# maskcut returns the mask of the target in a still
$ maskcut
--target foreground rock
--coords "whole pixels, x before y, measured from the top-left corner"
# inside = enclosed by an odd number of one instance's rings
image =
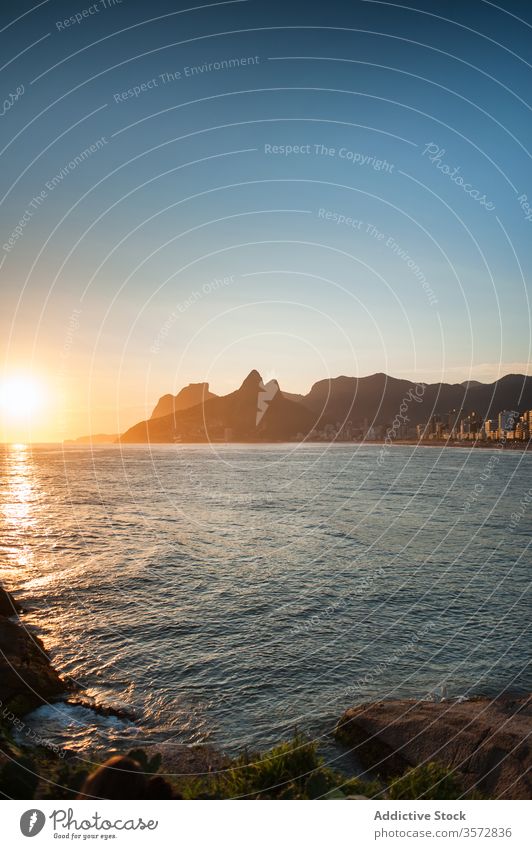
[[[488,798],[529,799],[532,792],[530,769],[532,761],[529,737],[532,729],[532,696],[520,697],[503,696],[495,699],[477,698],[463,702],[447,701],[436,703],[425,701],[401,700],[377,702],[352,708],[343,715],[336,729],[337,737],[352,748],[364,766],[386,780],[399,775],[410,767],[433,761],[456,770],[463,780],[464,788]]]
[[[9,617],[15,616],[22,608],[14,598],[12,594],[6,591],[0,586],[0,616]]]
[[[145,753],[150,758],[156,755],[161,755],[161,762],[160,773],[166,777],[181,778],[185,777],[194,778],[216,773],[228,768],[230,760],[224,753],[210,745],[190,745],[174,743],[163,743],[155,746],[145,747]]]
[[[21,609],[12,596],[0,587],[0,718],[7,719],[11,713],[19,717],[39,706],[58,697],[68,689],[52,665],[41,640],[25,628],[17,618],[17,612]]]

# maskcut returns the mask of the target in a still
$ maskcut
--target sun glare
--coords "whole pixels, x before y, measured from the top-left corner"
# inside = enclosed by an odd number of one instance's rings
[[[4,416],[14,419],[28,419],[41,408],[44,400],[44,392],[42,384],[35,377],[25,376],[16,376],[3,380],[0,385],[0,408]]]

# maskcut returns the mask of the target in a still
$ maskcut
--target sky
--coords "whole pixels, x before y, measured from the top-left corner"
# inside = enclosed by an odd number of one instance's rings
[[[89,433],[119,433],[149,414],[160,395],[203,380],[219,395],[234,390],[253,367],[288,391],[307,393],[314,381],[341,374],[361,376],[377,372],[429,382],[492,381],[509,372],[530,373],[531,317],[529,300],[532,234],[532,154],[529,149],[532,78],[532,13],[520,2],[419,2],[407,5],[359,0],[321,4],[256,0],[203,4],[47,1],[2,4],[0,27],[2,98],[0,241],[1,330],[0,409],[1,441],[54,441]],[[19,398],[25,387],[35,403]]]

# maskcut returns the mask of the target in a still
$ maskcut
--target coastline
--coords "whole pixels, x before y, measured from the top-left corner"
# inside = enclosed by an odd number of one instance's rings
[[[503,695],[436,702],[411,699],[371,702],[347,709],[330,735],[364,768],[356,779],[331,769],[322,760],[314,743],[298,735],[268,752],[232,758],[210,745],[154,744],[130,753],[146,771],[173,782],[175,798],[235,798],[243,772],[249,771],[247,798],[530,798],[532,787],[529,777],[532,756],[525,740],[532,730],[532,695]],[[97,712],[109,712],[107,707],[90,705],[75,694],[76,687],[58,674],[40,639],[28,630],[20,620],[24,608],[0,586],[0,796],[7,798],[39,798],[50,791],[48,786],[58,774],[67,785],[61,798],[75,798],[88,774],[78,753],[53,746],[27,726],[26,715],[38,705],[65,700],[88,707]],[[285,777],[281,796],[273,795],[272,788],[257,782],[262,768],[268,773],[273,764],[284,763]],[[301,769],[302,752],[308,760],[309,777],[301,787],[295,774]],[[21,745],[16,735],[29,738]]]
[[[61,678],[53,666],[42,641],[20,621],[20,614],[24,613],[24,608],[15,598],[0,585],[0,703],[2,710],[19,718],[44,703],[65,694],[73,689],[71,682]]]
[[[532,754],[527,744],[532,728],[532,695],[518,696],[508,693],[492,699],[488,697],[472,697],[464,701],[443,700],[439,702],[408,700],[390,700],[360,705],[345,711],[336,728],[336,736],[354,751],[368,770],[377,772],[380,776],[389,777],[422,764],[434,761],[446,766],[459,776],[466,792],[479,793],[483,798],[530,799],[532,792]]]
[[[210,440],[182,442],[161,441],[125,442],[118,440],[114,442],[88,442],[78,443],[74,440],[47,443],[35,442],[24,443],[31,448],[59,448],[73,450],[91,450],[95,448],[107,449],[111,448],[120,449],[124,447],[141,447],[172,446],[178,448],[190,446],[242,447],[246,446],[263,447],[284,445],[297,446],[330,446],[347,447],[370,446],[391,448],[404,446],[415,447],[448,448],[492,450],[505,450],[523,452],[532,451],[532,441],[511,440],[503,443],[497,440],[478,441],[418,440],[393,439],[388,441],[384,439],[347,440],[316,440],[304,439],[300,441],[273,440],[267,441],[222,441]],[[14,443],[2,443],[2,447],[9,448]]]

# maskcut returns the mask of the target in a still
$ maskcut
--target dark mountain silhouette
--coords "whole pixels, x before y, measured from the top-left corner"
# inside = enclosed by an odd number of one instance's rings
[[[376,424],[389,424],[397,414],[403,401],[408,404],[407,416],[411,425],[427,422],[433,414],[443,416],[452,411],[463,411],[463,416],[474,411],[482,418],[490,418],[503,409],[514,410],[532,409],[532,377],[521,375],[508,375],[491,384],[449,384],[443,383],[425,384],[389,377],[381,372],[364,378],[339,377],[317,382],[301,402],[316,414],[321,424],[349,421],[356,423],[366,421]],[[414,395],[419,400],[412,400]]]
[[[264,385],[260,374],[253,370],[239,389],[225,396],[216,396],[208,391],[208,384],[197,384],[187,387],[175,396],[163,396],[150,419],[137,424],[120,437],[120,442],[135,443],[153,442],[256,441],[279,441],[296,439],[300,435],[306,436],[314,430],[351,422],[354,426],[379,425],[389,426],[400,411],[404,413],[410,426],[428,422],[433,415],[443,419],[453,411],[455,418],[475,412],[481,419],[495,417],[502,410],[532,410],[532,378],[521,375],[508,375],[491,384],[472,382],[453,384],[440,383],[426,384],[390,377],[382,373],[360,378],[342,376],[317,382],[305,397],[282,392],[275,380]],[[177,409],[174,401],[194,398],[197,391],[201,393],[201,402],[183,409]],[[167,397],[174,406],[173,412],[155,416],[156,411],[166,409],[162,403]]]
[[[197,405],[217,396],[209,391],[209,383],[200,383],[190,384],[182,389],[177,395],[166,394],[160,398],[151,415],[151,419],[163,417]]]
[[[305,396],[300,394],[295,393],[291,393],[283,391],[283,395],[286,399],[297,402],[298,403],[304,403]]]
[[[229,440],[234,441],[280,441],[293,438],[299,433],[304,434],[312,430],[314,418],[311,412],[305,407],[284,397],[276,381],[271,381],[265,386],[259,373],[253,370],[246,378],[239,389],[225,396],[214,396],[193,407],[139,423],[122,435],[119,441],[128,443],[149,442],[196,442]]]
[[[86,435],[73,439],[64,440],[64,444],[112,444],[116,442],[120,434],[89,434],[91,435]]]

